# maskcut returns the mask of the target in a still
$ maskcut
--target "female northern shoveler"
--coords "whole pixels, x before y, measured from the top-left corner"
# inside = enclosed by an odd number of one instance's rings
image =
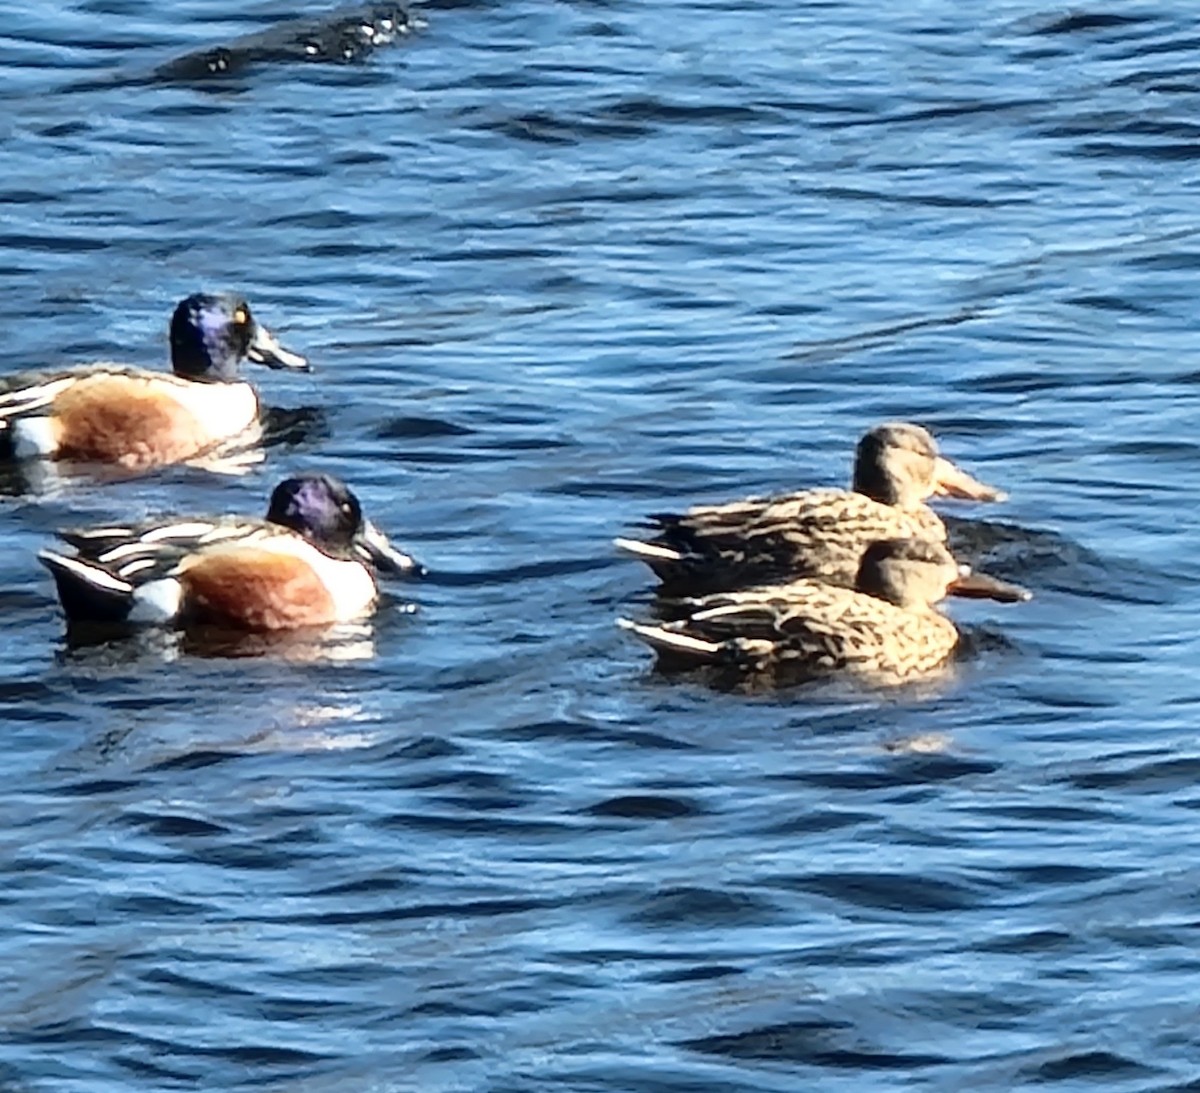
[[[740,673],[773,675],[780,682],[838,670],[901,681],[940,666],[953,652],[960,638],[954,624],[932,606],[949,594],[993,598],[1007,603],[1030,599],[1027,590],[960,568],[943,545],[914,537],[873,542],[863,553],[855,591],[807,579],[686,600],[687,616],[679,621],[655,624],[619,619],[617,623],[657,650],[666,663],[681,665],[722,665]]]
[[[929,431],[909,423],[887,423],[871,429],[858,443],[851,490],[815,489],[712,506],[697,506],[681,514],[657,514],[649,518],[657,533],[645,541],[619,538],[615,545],[650,565],[668,592],[720,591],[760,583],[806,577],[853,588],[863,548],[875,540],[914,536],[944,543],[946,528],[924,502],[934,494],[984,501],[1004,500],[1005,494],[976,480],[940,455]]]
[[[397,550],[362,514],[359,500],[340,480],[324,474],[285,479],[273,492],[265,519],[226,517],[63,531],[58,534],[77,551],[72,555],[45,548],[38,556],[54,577],[68,621],[151,623],[209,623],[253,631],[270,631],[347,621],[362,616],[374,605],[377,595],[374,567],[404,574],[422,571],[413,559]]]
[[[243,434],[258,421],[259,405],[255,389],[239,377],[238,366],[243,357],[272,368],[310,370],[305,358],[282,347],[270,332],[256,322],[244,298],[232,295],[194,294],[178,304],[171,320],[170,341],[173,376],[106,362],[59,371],[26,372],[0,378],[0,443],[16,458],[44,458],[109,463],[135,469],[183,461]]]

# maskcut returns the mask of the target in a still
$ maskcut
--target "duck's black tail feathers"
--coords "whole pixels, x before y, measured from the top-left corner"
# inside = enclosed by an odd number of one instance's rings
[[[133,605],[134,585],[90,562],[43,548],[38,555],[39,561],[48,568],[55,580],[60,600],[67,618],[72,621],[121,622],[126,620]]]

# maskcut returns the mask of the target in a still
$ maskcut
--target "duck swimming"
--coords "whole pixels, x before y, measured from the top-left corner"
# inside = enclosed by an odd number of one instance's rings
[[[655,649],[666,664],[678,666],[718,665],[746,674],[767,675],[781,682],[827,673],[851,673],[899,682],[939,668],[953,653],[960,639],[956,626],[933,606],[948,595],[992,598],[1006,603],[1031,599],[1027,590],[961,568],[942,544],[911,537],[874,542],[863,552],[854,591],[808,579],[685,600],[686,616],[678,621],[658,624],[619,619],[618,624]]]
[[[55,579],[60,601],[69,621],[162,624],[206,623],[249,631],[272,631],[345,622],[365,615],[377,601],[376,568],[406,575],[422,572],[418,562],[397,550],[363,514],[358,499],[344,483],[330,475],[317,474],[288,478],[273,490],[265,520],[251,517],[186,518],[127,526],[86,528],[59,532],[59,537],[75,549],[73,554],[47,548],[37,555]]]
[[[854,588],[864,547],[873,541],[914,536],[938,542],[946,541],[946,528],[925,502],[934,495],[993,502],[1005,499],[1004,492],[976,480],[940,454],[929,431],[911,423],[886,423],[870,429],[857,445],[851,490],[813,489],[710,506],[696,506],[681,514],[669,513],[648,517],[656,533],[644,540],[618,538],[614,544],[652,567],[667,594],[728,590],[748,585],[805,577]]]
[[[245,299],[237,295],[197,293],[178,303],[169,326],[173,373],[154,372],[108,361],[59,371],[32,371],[0,378],[0,446],[19,459],[40,458],[114,464],[132,470],[184,461],[243,434],[259,421],[259,400],[253,386],[239,377],[239,364],[244,359],[270,367],[310,371],[305,358],[284,348],[267,329],[257,323]]]

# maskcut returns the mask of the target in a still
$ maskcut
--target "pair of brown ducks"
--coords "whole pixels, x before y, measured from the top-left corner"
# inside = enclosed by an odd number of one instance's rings
[[[656,650],[665,666],[715,665],[783,680],[841,671],[900,681],[927,673],[947,662],[960,642],[958,628],[935,607],[947,595],[990,598],[1005,602],[1029,600],[1029,591],[959,566],[946,547],[946,527],[925,502],[934,495],[981,501],[1004,501],[1005,493],[978,481],[940,455],[929,431],[911,423],[887,423],[869,430],[858,443],[851,490],[815,489],[649,517],[654,534],[644,539],[618,538],[617,546],[648,564],[660,579],[664,622],[617,622]]]

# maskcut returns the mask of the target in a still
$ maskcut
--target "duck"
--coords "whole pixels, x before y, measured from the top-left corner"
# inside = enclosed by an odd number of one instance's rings
[[[284,347],[267,328],[258,323],[244,297],[233,293],[199,293],[180,300],[173,313],[168,332],[173,373],[157,372],[113,362],[102,362],[65,369],[23,372],[0,378],[0,450],[11,458],[80,461],[137,470],[186,461],[247,433],[259,420],[259,399],[253,386],[240,377],[239,366],[243,359],[275,369],[311,371],[307,358]]]
[[[887,422],[869,429],[857,443],[851,489],[811,489],[771,496],[757,496],[729,503],[693,507],[682,513],[661,513],[647,518],[655,533],[644,540],[624,537],[614,540],[615,547],[647,564],[661,580],[663,594],[715,592],[803,577],[853,589],[864,547],[872,541],[913,536],[943,543],[947,539],[946,527],[925,501],[934,496],[995,502],[1007,499],[1005,492],[979,481],[941,455],[930,431],[908,422]]]
[[[617,624],[656,650],[664,667],[722,666],[739,674],[772,677],[778,682],[836,673],[874,677],[882,681],[908,681],[945,665],[960,643],[960,634],[954,623],[934,606],[948,595],[988,598],[1009,603],[1030,600],[1029,590],[960,566],[942,543],[912,536],[874,541],[863,551],[854,589],[841,588],[808,578],[686,599],[683,618],[658,624],[619,618]]]
[[[305,474],[285,479],[273,489],[265,518],[237,516],[175,518],[125,526],[101,526],[59,531],[58,536],[70,549],[46,547],[37,558],[51,572],[67,622],[166,625],[206,624],[243,631],[269,632],[346,622],[368,615],[377,601],[376,571],[420,576],[424,567],[397,548],[363,514],[360,501],[345,483],[329,474]]]

